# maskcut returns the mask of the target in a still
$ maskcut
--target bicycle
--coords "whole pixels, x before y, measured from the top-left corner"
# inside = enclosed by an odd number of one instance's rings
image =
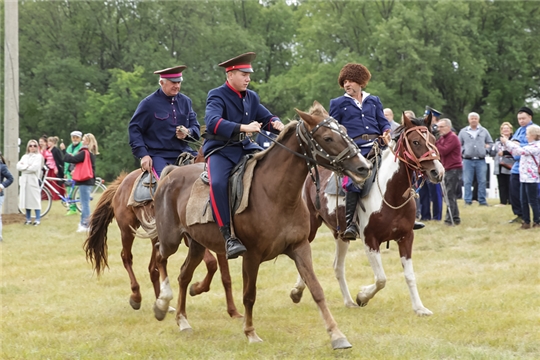
[[[81,212],[82,208],[80,201],[79,191],[79,187],[75,185],[75,181],[68,179],[44,176],[40,181],[42,206],[41,207],[41,217],[45,216],[51,209],[53,201],[53,193],[59,197],[61,202],[64,207],[69,208],[71,204],[75,204],[78,211]],[[90,200],[99,195],[106,190],[105,182],[102,178],[96,177],[94,187],[91,192]],[[62,195],[53,185],[51,181],[60,182],[68,186],[66,188],[65,195]],[[23,209],[19,209],[22,214],[26,211]]]

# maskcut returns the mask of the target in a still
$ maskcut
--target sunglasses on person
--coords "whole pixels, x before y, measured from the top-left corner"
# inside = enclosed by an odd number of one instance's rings
[[[30,147],[37,147],[39,146],[35,144],[31,144],[31,145],[28,146]]]

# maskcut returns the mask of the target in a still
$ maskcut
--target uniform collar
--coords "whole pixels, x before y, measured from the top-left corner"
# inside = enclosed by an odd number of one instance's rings
[[[225,85],[232,91],[236,94],[237,94],[239,98],[244,98],[247,92],[248,91],[240,92],[235,89],[226,81]]]

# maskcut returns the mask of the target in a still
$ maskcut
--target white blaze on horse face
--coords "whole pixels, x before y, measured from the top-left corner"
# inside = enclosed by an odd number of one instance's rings
[[[360,229],[361,237],[364,238],[364,231],[370,216],[373,212],[381,211],[383,204],[383,194],[385,194],[387,190],[387,185],[394,175],[399,169],[400,164],[391,151],[387,150],[382,153],[381,161],[381,165],[378,170],[378,173],[368,195],[362,199],[366,212],[363,212],[359,206],[358,209],[358,222]]]

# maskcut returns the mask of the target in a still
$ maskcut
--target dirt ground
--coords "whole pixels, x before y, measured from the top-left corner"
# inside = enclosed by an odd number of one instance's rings
[[[23,214],[3,214],[2,217],[2,223],[3,225],[7,225],[15,223],[24,223],[25,217]]]

